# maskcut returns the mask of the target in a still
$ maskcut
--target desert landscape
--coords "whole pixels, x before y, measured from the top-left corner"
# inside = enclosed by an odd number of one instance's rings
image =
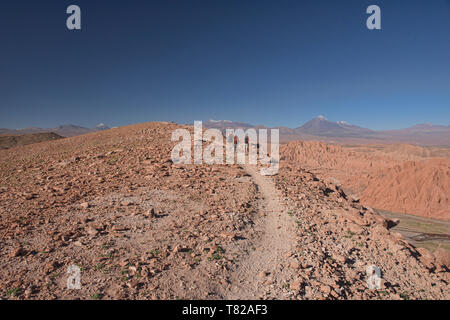
[[[179,165],[172,162],[170,154],[175,143],[171,141],[171,133],[178,128],[193,130],[192,126],[163,122],[153,122],[94,132],[77,136],[0,150],[0,242],[0,296],[9,299],[449,299],[449,169],[448,148],[405,145],[338,145],[315,141],[294,141],[280,146],[280,170],[276,176],[262,176],[255,165]],[[376,265],[383,272],[380,290],[368,290],[366,267]],[[73,264],[81,269],[81,290],[66,289],[67,270]],[[419,236],[434,235],[433,246],[423,246]],[[399,214],[413,218],[405,224]]]
[[[0,227],[0,301],[11,306],[12,312],[34,310],[40,300],[91,316],[84,304],[98,304],[100,317],[107,311],[134,313],[138,305],[151,314],[161,314],[169,318],[282,318],[281,313],[300,316],[309,306],[314,316],[326,311],[342,315],[355,314],[354,301],[360,301],[366,313],[380,313],[380,305],[366,300],[433,300],[433,311],[450,298],[450,0],[378,1],[228,1],[220,0],[170,1],[4,1],[0,15]],[[411,303],[395,309],[404,317],[407,311],[416,313]],[[126,300],[127,307],[109,301]]]

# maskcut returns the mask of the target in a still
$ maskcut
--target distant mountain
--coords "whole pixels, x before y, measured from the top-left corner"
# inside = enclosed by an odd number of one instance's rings
[[[58,127],[54,129],[50,129],[50,131],[54,132],[60,135],[65,137],[69,137],[76,136],[96,131],[93,129],[87,128],[75,125],[69,125],[71,124],[67,125],[63,125]]]
[[[61,125],[55,128],[46,128],[32,127],[21,129],[6,129],[4,128],[0,129],[0,134],[14,135],[33,134],[38,133],[51,132],[55,133],[60,136],[65,137],[69,137],[81,135],[93,132],[106,130],[111,129],[102,123],[93,128],[88,128],[80,126],[69,124],[65,125]]]
[[[41,133],[37,133],[18,135],[0,135],[0,149],[7,149],[19,146],[22,146],[41,142],[53,140],[63,139],[63,137],[59,135],[52,132],[45,132]]]
[[[393,130],[385,131],[383,132],[396,133],[407,133],[409,134],[414,132],[415,133],[423,133],[430,132],[428,133],[441,132],[449,132],[450,130],[450,126],[436,125],[434,125],[430,123],[422,123],[424,124],[419,124],[408,128]]]
[[[227,120],[209,120],[204,122],[203,121],[202,126],[205,128],[213,128],[221,130],[223,132],[227,129],[242,129],[246,130],[250,128],[254,128],[256,129],[264,127],[262,126],[258,126],[252,125],[248,123],[242,122],[238,122]]]
[[[29,134],[39,133],[46,132],[50,132],[53,130],[49,129],[47,130],[42,128],[36,127],[27,127],[29,128],[17,129],[10,129],[4,128],[0,129],[0,134],[14,135]]]
[[[342,137],[363,137],[368,138],[377,135],[375,131],[350,124],[344,121],[333,122],[329,120],[322,116],[318,116],[299,127],[295,129],[296,133],[301,134],[305,134],[319,136]]]
[[[102,131],[110,129],[111,128],[102,123],[99,124],[93,129],[97,131]]]
[[[255,126],[248,123],[242,122],[238,122],[227,120],[209,120],[205,122],[203,122],[203,127],[208,128],[227,129],[236,129],[241,128],[243,129],[254,128]]]
[[[425,123],[413,126],[409,128],[399,129],[395,130],[381,131],[380,132],[385,138],[391,140],[405,143],[409,143],[425,145],[429,144],[442,146],[446,147],[450,147],[450,126],[436,125]]]
[[[283,135],[297,135],[296,129],[288,128],[289,127],[279,126],[281,127],[276,127],[273,129],[278,129],[279,131],[280,136]]]
[[[10,134],[8,133],[12,131],[9,129],[4,128],[0,128],[0,135],[5,134]]]
[[[409,128],[395,130],[377,131],[362,127],[343,121],[331,121],[323,116],[319,116],[294,129],[286,127],[277,127],[274,129],[279,129],[281,143],[297,140],[320,140],[329,142],[346,143],[406,143],[422,145],[450,146],[450,126],[435,125],[427,123],[419,124]],[[225,120],[209,120],[203,123],[203,128],[217,128],[224,132],[227,129],[269,128],[261,125],[253,125],[248,123]]]

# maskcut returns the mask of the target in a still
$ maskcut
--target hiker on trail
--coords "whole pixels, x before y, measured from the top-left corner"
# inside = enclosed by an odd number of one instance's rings
[[[245,137],[245,152],[248,153],[249,149],[249,138],[247,134]]]
[[[229,133],[231,134],[228,134],[226,140],[227,138],[227,144],[230,143],[230,145],[233,141],[233,134]]]

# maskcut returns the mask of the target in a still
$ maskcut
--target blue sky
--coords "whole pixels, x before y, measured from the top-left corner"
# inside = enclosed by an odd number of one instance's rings
[[[114,126],[150,121],[167,120],[183,123],[195,120],[224,119],[244,121],[256,124],[296,127],[319,114],[333,120],[342,120],[373,129],[401,128],[424,122],[450,125],[450,0],[414,1],[386,0],[304,1],[228,0],[150,1],[62,0],[28,1],[16,0],[3,3],[0,13],[0,127],[17,128],[32,126],[50,127],[70,123],[91,127],[101,122]],[[80,5],[82,12],[82,31],[69,31],[66,27],[66,7],[71,4]],[[382,30],[371,31],[366,28],[366,8],[372,4],[380,5],[382,12]]]

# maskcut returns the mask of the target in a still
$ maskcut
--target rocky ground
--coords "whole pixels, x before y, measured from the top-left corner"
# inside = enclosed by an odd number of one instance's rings
[[[337,185],[317,178],[314,174],[282,160],[279,175],[264,178],[254,166],[198,165],[176,165],[169,159],[174,143],[170,141],[172,131],[181,126],[169,123],[148,123],[0,151],[0,297],[8,299],[225,299],[250,298],[305,299],[449,299],[449,270],[427,250],[413,248],[398,234],[387,229],[394,224],[345,194]],[[381,290],[368,290],[366,280],[366,269],[369,264],[381,268],[383,280]],[[67,290],[68,267],[77,265],[81,271],[81,290]]]
[[[399,233],[388,230],[398,222],[384,218],[376,213],[372,208],[361,205],[359,201],[350,197],[337,185],[319,179],[312,173],[285,162],[280,169],[279,175],[275,179],[276,187],[282,191],[285,205],[297,224],[296,247],[291,266],[297,270],[297,278],[290,284],[290,288],[296,291],[296,297],[313,299],[330,298],[363,299],[449,299],[449,270],[444,264],[446,260],[438,259],[425,249],[412,247]],[[367,290],[366,275],[367,266],[378,266],[382,274],[381,290]]]

